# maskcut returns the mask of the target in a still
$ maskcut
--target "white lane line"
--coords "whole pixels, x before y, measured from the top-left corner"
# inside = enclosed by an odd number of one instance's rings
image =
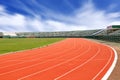
[[[14,64],[6,66],[4,66],[0,67],[0,69],[3,68],[14,66],[20,64],[22,64],[26,62],[29,60],[26,61],[24,62],[24,61]],[[61,55],[61,53],[64,53],[73,49],[73,47],[69,48],[71,49],[67,49],[63,52],[64,51],[58,53]],[[36,61],[41,60],[39,59],[43,57],[39,57],[39,58],[31,60],[29,61]],[[79,49],[83,48],[82,47],[81,44]],[[54,56],[59,54],[53,54],[55,55],[51,55]],[[60,56],[56,58],[62,57],[64,56]],[[50,55],[46,56],[47,57]],[[46,61],[42,61],[45,62],[46,62]],[[46,60],[48,61],[50,60]],[[40,64],[39,62],[38,64]]]
[[[57,80],[67,75],[77,69],[83,66],[89,62],[93,59],[99,54],[100,50],[100,47],[94,56],[93,56],[85,62],[78,66],[74,68],[60,76],[54,79],[55,80]]]
[[[69,62],[83,55],[88,52],[91,48],[90,45],[87,50],[78,56],[75,57],[63,62],[56,65],[50,67],[37,72],[31,74],[20,78],[17,80],[21,80],[31,76],[33,76],[37,74],[48,70],[56,67]]]
[[[31,57],[32,56],[33,57],[33,56],[36,56],[36,55],[33,54],[33,55],[30,55],[30,56],[29,55],[21,56],[21,58],[19,58],[19,59],[23,59],[27,57]],[[64,43],[65,46],[65,42],[66,40],[65,41],[61,41],[61,43]],[[42,55],[43,56],[47,55],[49,53]],[[39,54],[37,53],[38,55],[37,56],[40,55],[41,56],[41,54]],[[2,63],[5,63],[2,61]],[[69,44],[67,43],[67,45]],[[6,62],[6,60],[5,61]],[[60,42],[59,42],[60,43]],[[54,45],[53,45],[54,46]],[[39,49],[39,48],[38,48]],[[18,59],[18,58],[17,58]],[[13,60],[13,59],[12,59]]]
[[[48,61],[44,61],[40,63],[39,63],[29,66],[21,68],[11,71],[3,73],[0,74],[1,75],[2,75],[13,72],[17,71],[28,68],[38,65],[43,64],[41,63],[46,63]],[[78,51],[80,50],[76,50],[75,52]],[[79,49],[81,49],[80,47]],[[90,46],[89,45],[89,47],[90,47]],[[81,55],[82,55],[82,54],[81,53]],[[61,55],[61,57],[62,57],[62,56]]]
[[[35,66],[46,63],[50,61],[56,60],[54,59],[49,59],[44,61],[43,61],[39,63],[37,63],[33,65],[28,66],[16,69],[8,72],[2,73],[0,75],[2,75],[13,72],[18,71],[20,70],[29,68]],[[6,66],[2,68],[10,67],[11,66]],[[62,57],[64,56],[60,56],[55,59]],[[14,66],[17,64],[13,65]],[[23,63],[25,63],[24,61]]]
[[[102,43],[99,43],[99,42],[95,42],[96,43],[104,46],[106,46],[110,48],[114,51],[114,55],[115,55],[115,57],[113,62],[110,68],[109,69],[106,73],[101,80],[107,80],[110,75],[115,67],[118,59],[117,53],[115,49],[107,45]],[[94,41],[93,41],[94,42]]]
[[[110,75],[115,67],[118,59],[117,53],[115,49],[111,47],[110,47],[114,52],[115,58],[114,56],[114,60],[111,66],[107,72],[102,79],[103,80],[107,80]],[[109,46],[108,45],[108,47],[109,47]]]
[[[57,44],[58,43],[59,44],[59,43],[64,43],[64,44],[62,44],[62,46],[65,45],[65,41],[66,41],[66,39],[58,42],[52,43],[52,44],[49,44],[49,46],[52,45],[52,46],[57,46],[53,44]],[[23,59],[27,57],[33,57],[35,55],[36,56],[35,54],[34,55],[25,55],[25,56],[21,56],[21,58],[19,58],[19,59]],[[34,50],[35,49],[38,50],[39,48],[28,49],[28,50],[21,50],[21,51],[17,51],[15,53],[17,53],[17,52],[24,52],[24,51]],[[10,61],[2,60],[2,63],[0,59],[0,65],[1,65],[7,62],[9,62]],[[46,56],[48,53],[43,55],[43,54],[38,54],[39,52],[37,52],[37,56]],[[7,54],[3,54],[3,56],[5,55],[6,56]],[[0,57],[2,57],[2,55],[0,55]],[[20,53],[18,54],[18,57]],[[17,56],[16,54],[14,55]],[[42,48],[42,47],[39,47]],[[9,56],[9,53],[8,53]],[[68,43],[67,44],[68,45]],[[57,48],[59,50],[59,49]],[[43,46],[44,47],[44,46]],[[49,47],[50,48],[50,47]],[[32,51],[33,52],[33,51]],[[42,51],[43,52],[43,51]],[[11,53],[10,53],[11,54]],[[40,57],[39,58],[40,58]],[[18,59],[18,58],[17,58]],[[13,59],[12,59],[13,60]],[[33,59],[34,60],[34,59]],[[22,62],[21,62],[22,63]],[[11,66],[11,65],[10,66]]]
[[[42,46],[35,48],[25,50],[21,50],[13,52],[9,52],[4,54],[0,54],[0,57],[3,56],[16,53],[18,52],[22,52],[30,50],[42,48],[46,47],[46,45]],[[69,38],[65,38],[67,39],[64,39],[60,41],[53,43],[47,45],[51,46],[55,44],[60,43],[61,43],[67,40]]]
[[[1,68],[7,67],[15,65],[24,63],[25,62],[20,62],[12,65],[4,66],[0,67]],[[41,58],[43,57],[39,57],[38,59],[33,59],[29,61],[36,61],[40,59]],[[9,61],[5,61],[5,63],[7,62],[14,61],[18,61],[16,60],[7,60]],[[26,62],[30,60],[25,60]],[[70,51],[68,50],[66,49],[66,51]],[[80,47],[82,47],[81,44]],[[46,55],[41,55],[44,56]],[[22,58],[24,59],[23,56]],[[47,56],[49,56],[48,54]],[[30,55],[29,57],[31,57]],[[62,40],[62,42],[63,42],[63,41]],[[64,42],[64,44],[65,44],[65,43]],[[68,43],[67,44],[68,46]],[[72,49],[72,48],[71,47],[71,49]],[[61,54],[61,53],[60,52],[60,54]],[[55,53],[55,55],[56,55],[56,54]],[[37,56],[38,56],[38,55],[37,54]],[[26,56],[25,55],[25,57],[26,57]],[[32,55],[32,57],[33,57],[33,56]],[[21,61],[22,61],[22,60],[21,59]],[[23,61],[24,61],[24,60],[23,59]],[[3,63],[4,63],[4,62],[3,61]]]
[[[102,80],[107,80],[110,75],[115,67],[118,59],[117,53],[115,49],[105,44],[93,41],[88,39],[88,40],[96,43],[101,45],[106,46],[110,48],[114,51],[115,57],[113,63],[107,72],[103,77]],[[119,48],[119,50],[120,50],[120,49]]]
[[[24,62],[20,62],[15,64],[4,66],[0,67],[1,68],[7,67],[19,64],[26,63]],[[43,58],[43,56],[40,57],[36,59],[36,58],[29,61],[36,61],[40,59],[41,58]],[[6,61],[2,63],[0,64],[4,64],[3,63],[12,61],[12,60],[8,60],[10,61]],[[50,55],[45,56],[44,54],[45,58],[46,57],[50,56]],[[56,54],[52,55],[52,56],[57,55],[59,54]],[[69,51],[67,48],[66,51]],[[14,61],[16,60],[13,60],[13,62]],[[62,53],[64,53],[63,51]],[[71,47],[71,49],[72,49],[72,48]],[[61,54],[61,53],[60,52],[60,54]],[[38,56],[38,55],[37,54],[37,56]],[[31,57],[32,57],[32,56],[31,55]],[[27,59],[27,61],[28,61],[28,60]]]
[[[101,74],[99,73],[103,73],[102,72],[107,66],[110,62],[112,58],[112,51],[110,51],[110,58],[108,60],[106,65],[104,66],[103,67],[97,74],[98,75],[94,75],[96,76],[91,79],[94,80]]]
[[[47,55],[48,53],[47,54],[38,54],[38,53],[43,53],[43,51],[42,52],[38,52],[34,54],[32,53],[33,55],[28,54],[20,57],[19,59],[23,59],[27,57],[39,56],[40,55],[40,56],[44,56]],[[22,50],[22,51],[20,51],[20,52],[24,52],[24,51],[30,51],[34,49],[30,49],[30,50]],[[19,56],[21,53],[19,53],[16,55],[16,54],[12,56]],[[37,50],[39,50],[40,48],[34,48],[36,52]],[[65,42],[62,41],[64,44],[65,45]],[[19,52],[19,51],[15,52],[16,53]],[[3,55],[7,55],[7,54],[3,54]],[[4,63],[2,59],[2,63]],[[49,47],[50,49],[51,47]],[[5,60],[5,62],[7,61]],[[37,55],[34,55],[37,54]],[[1,57],[3,57],[1,56]],[[12,59],[13,60],[13,58]],[[1,62],[1,60],[0,61]],[[53,45],[54,46],[54,45]],[[59,49],[58,49],[59,50]],[[33,52],[33,51],[32,51]],[[18,59],[18,58],[17,58]],[[11,60],[11,59],[10,59]]]

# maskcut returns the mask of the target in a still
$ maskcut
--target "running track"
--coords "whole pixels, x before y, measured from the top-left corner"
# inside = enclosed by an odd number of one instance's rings
[[[111,66],[115,60],[115,52],[109,47],[102,44],[96,43],[85,39],[79,38],[70,38],[45,47],[29,50],[13,53],[12,54],[0,55],[0,80],[96,80],[107,79],[105,78],[104,78],[106,73],[107,73],[111,74],[108,71]],[[115,65],[116,64],[112,65],[115,66]]]

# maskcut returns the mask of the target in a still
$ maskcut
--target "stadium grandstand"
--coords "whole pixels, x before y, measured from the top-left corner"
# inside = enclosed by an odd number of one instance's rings
[[[108,34],[113,33],[116,31],[118,31],[120,29],[120,25],[112,25],[107,27],[107,32]]]
[[[13,37],[24,38],[34,38],[49,37],[77,37],[92,36],[103,36],[112,35],[117,36],[115,35],[119,36],[120,34],[120,29],[116,30],[113,31],[108,33],[108,29],[98,29],[96,30],[90,30],[76,31],[71,31],[57,32],[13,32],[15,33],[11,32],[0,32],[0,37],[3,38],[13,38],[11,37],[15,38]]]
[[[5,38],[12,38],[17,37],[16,33],[14,32],[3,32],[2,35],[3,33],[2,37]]]
[[[36,37],[34,38],[48,37],[80,37],[87,36],[91,35],[96,32],[100,30],[84,30],[82,31],[70,31],[56,32],[30,32],[32,33],[28,32],[19,32],[15,34],[19,37],[24,37],[31,38]]]
[[[119,36],[120,34],[120,30],[117,30],[113,32],[108,35],[115,35]]]
[[[118,40],[116,41],[120,41],[120,25],[112,25],[110,26],[109,26],[105,29],[88,30],[74,31],[66,31],[52,32],[0,32],[0,38],[54,38],[61,37],[65,38],[70,37],[79,37],[88,38],[103,39],[103,40],[116,39],[115,41]]]
[[[2,38],[3,37],[3,33],[1,31],[0,33],[0,38]]]
[[[108,29],[120,29],[120,25],[111,25],[106,28]]]
[[[120,42],[120,25],[110,25],[112,26],[108,26],[106,29],[102,29],[97,32],[92,34],[92,36],[86,36],[87,38],[91,38],[104,40],[118,42]]]

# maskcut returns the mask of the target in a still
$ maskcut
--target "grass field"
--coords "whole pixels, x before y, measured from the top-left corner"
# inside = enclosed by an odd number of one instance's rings
[[[39,47],[53,43],[64,39],[62,38],[12,38],[10,39],[6,38],[2,38],[4,39],[0,39],[0,54],[7,53],[8,52],[12,52],[21,50],[30,49],[34,48]]]

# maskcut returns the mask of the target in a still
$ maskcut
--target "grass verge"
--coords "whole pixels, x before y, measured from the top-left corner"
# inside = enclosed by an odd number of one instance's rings
[[[38,47],[39,47],[53,43],[64,39],[65,38],[9,38],[11,39],[5,38],[1,38],[0,41],[0,54],[11,52],[22,50],[35,48]]]

